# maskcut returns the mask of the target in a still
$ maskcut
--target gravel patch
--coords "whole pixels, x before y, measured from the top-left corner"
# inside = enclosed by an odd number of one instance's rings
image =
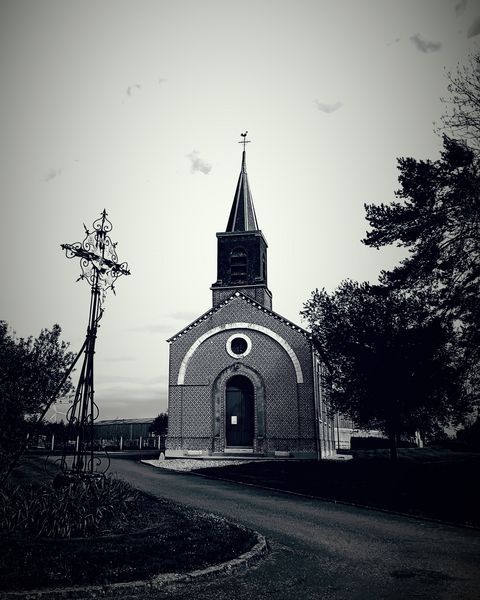
[[[241,464],[255,461],[244,460],[246,459],[238,460],[219,460],[197,459],[192,459],[170,458],[172,459],[158,460],[142,460],[143,463],[148,464],[154,467],[177,471],[191,471],[197,469],[205,468],[222,467]]]

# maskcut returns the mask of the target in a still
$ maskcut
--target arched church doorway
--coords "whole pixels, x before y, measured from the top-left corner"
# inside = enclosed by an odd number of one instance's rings
[[[254,390],[253,385],[247,377],[240,375],[232,376],[227,382],[226,389],[226,445],[229,447],[252,447],[254,434]]]

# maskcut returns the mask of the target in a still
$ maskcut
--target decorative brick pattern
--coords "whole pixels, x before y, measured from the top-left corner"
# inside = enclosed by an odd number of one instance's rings
[[[184,436],[212,437],[212,411],[211,390],[211,386],[184,386],[183,395],[183,409],[182,432]]]
[[[229,299],[236,291],[250,298],[270,310],[272,309],[272,296],[270,292],[267,288],[258,286],[251,286],[253,287],[225,288],[212,288],[212,296],[213,306],[216,306]]]
[[[326,415],[326,394],[314,388],[320,386],[320,378],[314,370],[313,349],[305,331],[245,297],[237,296],[218,307],[172,340],[170,349],[169,436],[167,447],[173,450],[201,449],[207,452],[222,452],[225,447],[225,390],[228,379],[235,373],[249,377],[255,388],[255,428],[254,451],[267,454],[279,450],[287,450],[295,454],[314,455],[317,451],[316,438],[319,432],[322,438],[322,455],[328,455],[332,448],[333,432],[324,418],[325,426],[317,425],[318,414]],[[235,330],[224,328],[227,323],[251,323],[270,330],[285,341],[297,357],[303,376],[303,383],[297,383],[296,371],[291,357],[278,341],[265,333],[251,328],[237,330],[249,337],[252,343],[251,351],[240,359],[231,356],[226,349],[227,340]],[[214,328],[220,328],[199,345],[189,358],[184,375],[184,385],[177,385],[179,370],[185,356],[196,340]]]
[[[168,430],[168,438],[180,438],[182,434],[182,389],[178,387],[169,387],[169,400],[168,413],[169,417]]]
[[[249,354],[251,349],[251,342],[247,335],[242,331],[253,331],[258,332],[274,340],[288,355],[293,365],[297,384],[303,384],[303,372],[297,356],[291,347],[285,339],[270,329],[257,324],[245,322],[234,322],[215,327],[209,330],[197,339],[188,350],[181,363],[177,381],[177,385],[185,385],[186,372],[195,353],[202,352],[208,345],[208,341],[218,334],[223,334],[228,331],[229,335],[224,347],[226,348],[228,354],[237,361]],[[235,356],[229,347],[229,341],[236,336],[240,336],[248,340],[249,347],[248,352],[241,356]],[[233,330],[234,334],[230,335]]]

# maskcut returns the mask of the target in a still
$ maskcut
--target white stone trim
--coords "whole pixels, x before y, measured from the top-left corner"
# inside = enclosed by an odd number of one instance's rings
[[[226,343],[226,350],[229,355],[233,358],[242,358],[249,354],[252,347],[252,343],[249,337],[244,334],[240,333],[235,333],[229,337]],[[237,338],[240,338],[246,341],[247,347],[244,353],[237,354],[232,351],[231,345],[232,341]]]
[[[190,360],[197,349],[205,340],[223,331],[235,329],[245,329],[258,331],[266,335],[274,340],[283,347],[289,356],[293,364],[296,375],[297,383],[303,383],[303,373],[297,356],[294,351],[285,339],[273,331],[263,326],[251,323],[242,323],[238,322],[225,324],[211,329],[198,338],[191,346],[186,353],[180,366],[177,381],[177,385],[184,385],[187,366]]]

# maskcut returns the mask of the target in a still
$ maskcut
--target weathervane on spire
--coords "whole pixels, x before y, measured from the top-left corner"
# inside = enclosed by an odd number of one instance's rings
[[[247,131],[244,133],[240,134],[243,139],[242,141],[238,142],[239,143],[243,144],[243,150],[245,153],[245,147],[246,143],[250,143],[250,140],[246,140],[246,137],[248,133],[248,131]]]

